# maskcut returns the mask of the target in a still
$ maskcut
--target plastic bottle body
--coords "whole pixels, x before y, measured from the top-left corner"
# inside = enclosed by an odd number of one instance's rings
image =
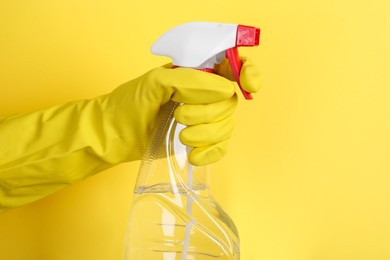
[[[170,102],[165,107],[160,118],[160,126],[155,133],[152,142],[148,148],[142,162],[134,194],[125,247],[125,260],[136,259],[187,260],[192,259],[196,260],[227,259],[236,260],[240,259],[239,248],[239,239],[237,230],[231,219],[213,198],[209,192],[208,167],[196,167],[190,164],[187,159],[188,148],[180,143],[178,135],[183,126],[173,120],[173,111],[179,104]]]
[[[137,194],[135,197],[129,225],[131,232],[128,239],[129,244],[128,259],[162,259],[166,260],[187,259],[207,260],[214,259],[239,259],[239,250],[238,239],[231,240],[237,235],[227,226],[232,224],[230,219],[210,196],[201,197],[197,194],[191,195],[187,193],[174,193],[170,190],[166,190],[165,184],[151,192]],[[186,212],[188,207],[191,207],[191,213]]]

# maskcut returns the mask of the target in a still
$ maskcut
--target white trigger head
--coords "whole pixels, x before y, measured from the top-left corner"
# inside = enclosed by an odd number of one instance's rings
[[[224,56],[224,51],[236,46],[237,24],[225,24],[205,22],[193,22],[189,23],[183,24],[173,28],[161,36],[152,46],[151,51],[153,54],[171,57],[173,65],[182,67],[199,68],[214,68],[214,63],[219,63],[222,55]]]

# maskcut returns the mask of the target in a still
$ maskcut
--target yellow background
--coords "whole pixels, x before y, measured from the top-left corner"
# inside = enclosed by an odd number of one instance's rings
[[[212,21],[253,25],[262,27],[261,46],[240,51],[258,63],[264,78],[263,88],[252,102],[241,101],[236,114],[236,126],[228,155],[213,167],[212,193],[234,219],[240,231],[242,260],[390,260],[390,75],[390,2],[386,0],[359,1],[343,0],[312,1],[304,0],[178,1],[152,1],[42,0],[34,1],[0,1],[0,115],[30,111],[73,100],[93,97],[110,91],[118,85],[166,62],[166,58],[150,55],[149,48],[159,35],[176,25],[191,21]],[[126,221],[139,161],[116,167],[37,202],[0,215],[0,260],[112,260],[121,258]]]

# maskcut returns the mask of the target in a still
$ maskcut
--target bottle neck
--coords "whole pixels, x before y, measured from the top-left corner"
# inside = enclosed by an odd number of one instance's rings
[[[209,166],[195,166],[190,164],[188,160],[188,155],[191,150],[191,148],[182,144],[179,139],[179,132],[186,127],[180,124],[174,120],[173,113],[175,109],[179,104],[171,101],[162,107],[159,117],[158,126],[154,133],[150,143],[147,148],[141,165],[135,189],[135,193],[158,192],[186,193],[190,191],[202,194],[208,193],[209,183]]]

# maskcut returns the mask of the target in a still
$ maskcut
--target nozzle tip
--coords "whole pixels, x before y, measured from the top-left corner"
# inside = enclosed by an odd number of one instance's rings
[[[260,39],[260,28],[249,26],[242,25],[238,25],[237,30],[236,43],[236,47],[243,46],[255,46],[259,45]]]

